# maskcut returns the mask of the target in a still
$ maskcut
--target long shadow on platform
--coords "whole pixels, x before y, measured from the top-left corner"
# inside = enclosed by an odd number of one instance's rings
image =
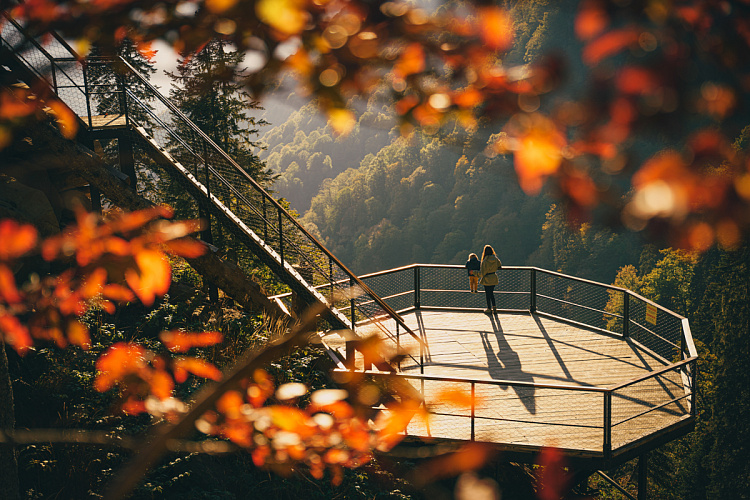
[[[510,379],[525,382],[534,383],[533,376],[523,371],[519,356],[512,350],[506,339],[499,320],[496,314],[490,314],[489,317],[492,324],[499,350],[495,353],[488,332],[480,332],[482,343],[486,353],[489,374],[493,379],[506,380]],[[517,386],[511,386],[530,414],[536,414],[535,393],[535,387]]]

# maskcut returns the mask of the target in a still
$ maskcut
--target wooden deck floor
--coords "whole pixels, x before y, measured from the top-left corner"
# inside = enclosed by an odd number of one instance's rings
[[[472,386],[465,382],[410,380],[414,387],[423,392],[426,402],[434,413],[429,422],[414,421],[406,431],[411,435],[457,440],[470,440],[473,419],[475,440],[498,443],[521,449],[553,446],[584,454],[600,453],[604,450],[605,428],[605,394],[577,388],[606,388],[630,381],[667,366],[667,362],[631,341],[529,313],[486,315],[480,312],[454,312],[423,310],[403,315],[407,325],[426,342],[424,374],[433,376],[475,379],[476,406],[472,420],[471,410],[446,403],[440,396],[441,390],[452,389],[469,392]],[[671,401],[685,395],[679,371],[669,371],[657,377],[620,390],[612,394],[612,450],[617,449],[649,436],[690,417],[687,399]],[[411,357],[402,363],[402,373],[418,375],[421,370]],[[401,342],[419,360],[418,344],[402,333]],[[560,386],[565,388],[514,385],[513,382]],[[377,332],[377,327],[362,328],[360,333]]]

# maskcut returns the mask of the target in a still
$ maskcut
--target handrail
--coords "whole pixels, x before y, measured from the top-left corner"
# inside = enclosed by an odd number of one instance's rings
[[[515,381],[499,379],[476,379],[467,377],[451,376],[445,376],[425,374],[414,374],[403,372],[394,373],[371,370],[364,370],[356,372],[359,374],[375,376],[379,376],[403,378],[408,378],[420,380],[427,380],[444,382],[473,383],[484,385],[511,386],[526,387],[542,389],[556,389],[570,391],[576,391],[602,393],[610,392],[611,388],[591,386],[580,386],[560,384],[551,384],[521,381]],[[335,369],[334,372],[349,372],[350,370]]]

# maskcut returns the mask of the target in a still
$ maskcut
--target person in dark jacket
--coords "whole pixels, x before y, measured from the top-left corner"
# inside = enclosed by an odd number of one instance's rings
[[[502,264],[495,254],[494,250],[489,244],[484,247],[479,274],[480,282],[484,287],[486,296],[487,308],[484,312],[488,314],[493,312],[497,313],[494,294],[494,289],[499,281],[496,271],[501,268]]]
[[[478,289],[479,273],[481,264],[478,257],[475,253],[470,253],[467,261],[465,265],[468,272],[471,293],[478,293]]]

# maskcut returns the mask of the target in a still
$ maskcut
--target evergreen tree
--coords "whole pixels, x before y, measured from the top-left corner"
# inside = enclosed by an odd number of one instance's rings
[[[196,54],[183,54],[180,58],[176,73],[167,73],[173,81],[170,97],[183,113],[188,117],[252,177],[262,185],[269,186],[274,179],[269,170],[262,164],[253,150],[260,146],[252,139],[258,134],[258,127],[268,124],[263,120],[254,118],[248,111],[261,109],[258,102],[252,99],[244,89],[242,82],[243,74],[241,67],[244,55],[231,49],[229,42],[218,37],[209,42]],[[189,136],[193,131],[184,131]]]
[[[125,100],[127,99],[129,118],[147,130],[151,129],[151,114],[153,107],[150,103],[156,98],[142,80],[130,72],[124,69],[117,71],[118,66],[109,62],[99,63],[103,59],[107,59],[103,52],[98,46],[94,46],[89,55],[89,78],[90,90],[96,103],[96,112],[101,115],[112,114],[116,115],[124,113]],[[122,58],[148,81],[156,71],[153,61],[145,56],[127,36],[122,41],[117,50],[117,54]]]

